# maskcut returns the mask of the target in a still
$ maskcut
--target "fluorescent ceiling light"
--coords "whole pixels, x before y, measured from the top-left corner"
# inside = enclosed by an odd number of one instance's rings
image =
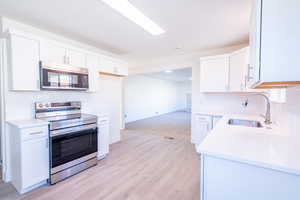
[[[101,0],[105,3],[117,11],[121,14],[129,19],[135,23],[140,26],[145,30],[153,35],[159,35],[163,33],[165,33],[165,31],[150,19],[147,17],[140,11],[136,8],[127,0]]]
[[[168,73],[172,73],[174,71],[170,70],[166,70],[163,72]]]

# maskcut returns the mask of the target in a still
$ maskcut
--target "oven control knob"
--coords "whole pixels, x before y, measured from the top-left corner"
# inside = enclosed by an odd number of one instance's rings
[[[49,105],[48,103],[44,105],[46,106],[44,107],[47,107],[48,109]]]
[[[41,108],[43,107],[43,104],[40,104],[38,105],[40,109]]]

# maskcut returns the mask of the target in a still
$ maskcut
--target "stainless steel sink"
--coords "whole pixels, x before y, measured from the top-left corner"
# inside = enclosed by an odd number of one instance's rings
[[[260,123],[262,122],[249,120],[233,119],[229,119],[228,124],[231,125],[243,126],[250,127],[261,128],[264,126]]]

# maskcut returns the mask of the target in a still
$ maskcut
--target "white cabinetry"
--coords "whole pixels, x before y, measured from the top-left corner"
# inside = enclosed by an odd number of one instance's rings
[[[195,114],[194,117],[194,127],[192,132],[191,141],[192,143],[197,144],[201,143],[204,139],[209,133],[213,127],[213,120],[212,116],[208,115],[199,114]]]
[[[108,57],[102,56],[100,58],[100,72],[103,72],[113,74],[115,69],[115,64],[113,60]]]
[[[8,47],[9,51],[9,62],[10,67],[8,68],[10,75],[10,90],[29,91],[35,91],[40,89],[39,76],[39,42],[40,41],[13,34],[10,34],[9,39],[9,43]]]
[[[200,88],[201,92],[223,92],[228,91],[228,77],[229,69],[228,56],[226,55],[221,55],[223,56],[209,57],[205,58],[201,58],[200,63]]]
[[[248,62],[249,48],[244,48],[229,55],[229,90],[233,92],[238,92],[245,91],[247,86],[246,68],[248,67]]]
[[[128,68],[127,64],[118,60],[116,60],[106,56],[101,56],[100,59],[100,72],[104,72],[105,73],[117,75],[123,76],[127,76],[128,74]]]
[[[53,42],[46,41],[42,41],[41,44],[41,59],[43,62],[47,62],[59,64],[66,64],[79,67],[86,67],[86,57],[85,53],[80,51],[69,48],[62,45],[59,45]]]
[[[210,156],[206,154],[202,154],[201,157],[201,200],[268,200],[281,200],[285,199],[292,200],[298,200],[300,195],[299,184],[300,186],[300,180],[299,175],[290,173],[283,172],[269,168],[256,166],[252,164],[244,163],[240,161],[227,160],[227,159]]]
[[[14,123],[9,123],[10,136],[11,170],[12,179],[12,183],[19,193],[22,194],[31,190],[45,183],[49,177],[49,148],[48,129],[48,125],[44,123],[44,124],[28,127],[21,127]]]
[[[200,63],[200,88],[201,92],[264,92],[261,90],[251,90],[249,85],[252,85],[254,79],[253,70],[249,64],[249,46],[244,48],[236,51],[229,54],[211,57],[201,58]]]
[[[109,144],[110,140],[109,129],[109,119],[107,116],[103,116],[98,118],[98,155],[98,159],[103,159],[109,152]]]
[[[42,62],[46,62],[60,64],[65,64],[67,63],[66,52],[66,48],[63,47],[46,41],[41,41],[41,49],[40,53],[41,59]]]
[[[300,28],[297,24],[300,16],[299,10],[300,2],[293,0],[255,0],[254,2],[251,20],[250,37],[251,59],[251,68],[254,80],[254,85],[251,87],[260,88],[272,88],[290,86],[297,84],[300,84],[300,79],[299,56],[298,50],[300,45],[299,34],[300,36]]]
[[[89,92],[96,92],[98,89],[97,79],[98,81],[99,72],[103,72],[103,74],[112,75],[122,77],[128,75],[128,67],[127,63],[117,59],[95,53],[75,47],[74,46],[38,36],[13,30],[10,30],[7,38],[8,43],[7,47],[8,63],[7,67],[9,75],[10,89],[16,91],[40,91],[40,77],[39,62],[51,63],[69,65],[77,67],[88,67],[90,72],[89,74],[90,80],[89,84],[90,88]]]
[[[81,67],[85,67],[86,65],[86,57],[85,53],[75,50],[71,49],[67,49],[67,56],[68,64],[74,66]]]
[[[98,59],[97,55],[89,54],[87,54],[86,59],[87,68],[89,69],[89,91],[92,92],[97,92],[99,88],[99,69],[98,71],[99,66]]]

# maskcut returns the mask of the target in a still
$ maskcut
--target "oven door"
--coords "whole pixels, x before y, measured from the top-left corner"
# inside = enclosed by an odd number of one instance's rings
[[[61,135],[51,136],[51,174],[55,173],[75,165],[85,161],[96,157],[97,153],[97,134],[98,130],[96,126],[95,128],[91,128],[84,130],[77,131]]]
[[[68,66],[48,66],[44,65],[40,62],[41,89],[48,90],[58,90],[56,89],[63,90],[86,90],[89,88],[88,71],[87,69]]]

